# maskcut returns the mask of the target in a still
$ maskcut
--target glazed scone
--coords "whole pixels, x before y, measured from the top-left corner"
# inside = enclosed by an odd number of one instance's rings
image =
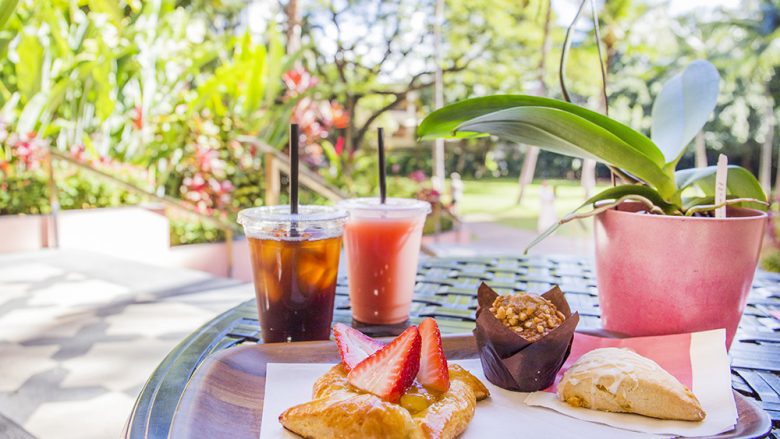
[[[610,412],[633,413],[660,419],[692,421],[702,421],[706,415],[695,395],[675,378],[655,362],[628,349],[614,348],[604,348],[594,350],[584,355],[569,368],[558,385],[557,392],[559,399],[573,406]]]
[[[361,392],[349,385],[345,368],[340,363],[315,382],[312,401],[290,408],[278,418],[285,428],[305,438],[369,439],[373,438],[446,439],[454,438],[464,431],[474,414],[476,402],[489,396],[488,389],[475,377],[458,365],[449,365],[451,387],[445,393],[429,392],[417,383],[405,393],[398,404],[385,401],[371,394]]]

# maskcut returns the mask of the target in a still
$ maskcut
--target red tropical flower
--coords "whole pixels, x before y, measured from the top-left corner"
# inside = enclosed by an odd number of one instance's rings
[[[140,105],[136,105],[131,112],[131,118],[132,124],[135,129],[139,130],[143,128],[143,110]]]

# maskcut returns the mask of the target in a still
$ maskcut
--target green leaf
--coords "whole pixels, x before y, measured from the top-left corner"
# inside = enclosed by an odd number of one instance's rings
[[[683,197],[683,208],[687,215],[690,215],[689,209],[702,206],[711,205],[715,205],[715,196],[704,196],[702,197],[697,196],[693,197]],[[758,203],[741,203],[736,206],[745,207],[751,207],[753,205],[757,205]],[[726,199],[731,201],[738,198],[733,196],[728,195]],[[750,204],[751,206],[747,206]]]
[[[334,145],[328,140],[323,140],[320,144],[326,157],[331,169],[333,170],[335,175],[341,175],[341,161],[339,156],[336,152]]]
[[[15,65],[15,69],[17,81],[17,87],[21,95],[23,102],[26,102],[41,90],[42,74],[42,67],[44,55],[44,49],[36,35],[23,33],[16,49],[19,60]]]
[[[265,105],[271,107],[282,88],[281,75],[289,69],[285,64],[285,49],[278,31],[275,26],[269,26],[267,34],[268,46],[268,52],[266,64],[267,68],[266,71],[266,88]],[[297,58],[300,51],[293,55],[288,58]]]
[[[715,107],[719,91],[720,76],[712,64],[703,60],[697,60],[688,65],[684,71],[676,75],[666,82],[660,93],[655,99],[652,110],[652,140],[664,154],[666,162],[676,162],[686,147],[705,124]]]
[[[730,198],[751,198],[763,201],[767,201],[766,195],[754,175],[744,168],[734,165],[728,166],[727,189],[727,196]],[[680,193],[689,188],[697,188],[703,193],[704,197],[710,197],[715,195],[715,183],[717,166],[710,166],[705,168],[695,168],[678,171],[675,174],[676,184]],[[747,207],[766,211],[766,206],[758,203],[746,203]],[[687,204],[688,208],[693,207],[690,201]]]
[[[675,192],[674,183],[670,175],[663,171],[662,166],[653,156],[657,149],[647,150],[626,142],[608,130],[577,115],[561,109],[530,106],[523,106],[502,110],[471,119],[456,127],[457,132],[463,131],[490,134],[515,142],[533,145],[561,154],[584,158],[596,159],[617,167],[643,180],[658,189],[661,194],[671,199]]]
[[[650,201],[659,208],[669,215],[681,215],[680,206],[667,202],[658,191],[650,187],[643,185],[636,185],[626,184],[608,188],[586,200],[575,212],[589,205],[593,205],[598,202],[610,200],[614,201],[629,195],[635,195],[643,197]]]
[[[625,201],[638,201],[648,205],[648,210],[659,210],[655,213],[663,213],[669,215],[682,215],[680,207],[664,200],[660,193],[651,187],[640,185],[630,185],[626,184],[609,188],[591,197],[578,207],[539,235],[525,248],[524,253],[556,231],[562,225],[573,220],[586,218],[618,205]],[[590,211],[580,212],[587,207],[593,207]]]
[[[258,110],[261,104],[265,92],[266,82],[266,77],[265,73],[267,68],[266,63],[266,48],[262,45],[257,45],[253,51],[253,55],[251,59],[248,63],[249,71],[246,79],[247,83],[246,99],[244,111],[245,116],[247,117]]]
[[[654,162],[660,167],[665,163],[664,156],[655,144],[644,135],[623,124],[603,115],[585,108],[559,100],[526,95],[495,95],[470,99],[446,106],[429,114],[421,123],[418,129],[418,136],[423,139],[473,137],[473,134],[464,132],[455,133],[455,129],[460,125],[474,118],[506,109],[525,106],[544,107],[562,110],[580,117],[608,131],[628,144],[642,151]]]
[[[21,133],[26,133],[34,131],[39,121],[39,119],[48,101],[48,97],[45,93],[41,92],[30,99],[28,103],[24,107],[19,117],[16,130]]]
[[[90,10],[107,15],[110,20],[117,26],[121,25],[122,19],[124,15],[120,7],[118,2],[110,0],[88,0]]]
[[[7,22],[10,18],[14,12],[19,0],[0,0],[0,30],[2,30]]]

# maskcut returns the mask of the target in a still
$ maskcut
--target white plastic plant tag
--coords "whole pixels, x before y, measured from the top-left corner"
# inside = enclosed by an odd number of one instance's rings
[[[715,199],[714,201],[716,205],[720,205],[726,202],[728,167],[728,160],[726,155],[720,154],[718,159],[716,175],[715,190]],[[722,206],[715,210],[715,218],[726,218],[726,207]]]

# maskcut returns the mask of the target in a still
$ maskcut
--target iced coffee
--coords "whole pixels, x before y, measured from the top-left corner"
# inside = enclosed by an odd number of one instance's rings
[[[290,214],[289,205],[248,209],[240,211],[238,220],[244,227],[249,243],[259,318],[263,340],[267,342],[278,342],[316,340],[328,340],[332,319],[343,227],[346,213],[338,209],[322,206],[300,206],[298,214]]]

